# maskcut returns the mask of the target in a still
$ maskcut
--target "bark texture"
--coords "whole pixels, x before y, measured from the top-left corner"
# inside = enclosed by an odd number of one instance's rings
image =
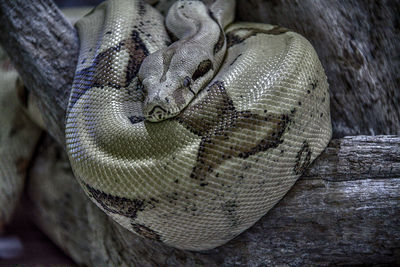
[[[337,138],[347,135],[368,134],[400,134],[400,80],[399,76],[400,68],[400,58],[396,51],[400,51],[400,1],[396,0],[370,1],[355,0],[349,1],[324,1],[302,0],[287,1],[283,0],[238,0],[237,11],[238,20],[261,22],[280,25],[293,30],[303,35],[312,43],[318,54],[327,74],[331,93],[331,112],[333,127],[333,136]]]
[[[400,171],[400,136],[358,136],[333,140],[328,148],[278,205],[250,229],[220,248],[201,253],[178,250],[135,236],[109,219],[86,197],[73,177],[63,150],[64,138],[64,115],[75,66],[78,45],[75,31],[65,20],[50,0],[42,0],[32,3],[21,0],[0,0],[0,42],[12,59],[28,87],[42,100],[41,106],[52,135],[62,146],[49,139],[44,140],[30,172],[29,190],[33,207],[29,210],[43,230],[78,263],[96,266],[151,265],[199,265],[220,266],[247,265],[251,266],[270,265],[389,264],[400,263]],[[238,15],[243,20],[262,21],[292,28],[303,34],[313,43],[324,65],[331,85],[332,120],[335,136],[357,134],[399,134],[399,58],[391,54],[399,50],[398,19],[399,8],[398,1],[365,2],[361,0],[337,3],[332,1],[252,1],[238,1]]]
[[[59,142],[64,144],[64,127],[65,113],[75,70],[79,47],[77,34],[72,26],[61,13],[52,0],[40,0],[35,2],[20,0],[1,0],[0,5],[0,44],[10,57],[13,64],[21,76],[26,87],[40,100],[39,104],[48,132]]]
[[[331,90],[331,111],[334,137],[342,137],[346,135],[369,134],[400,134],[400,79],[398,74],[400,70],[400,59],[395,52],[400,50],[399,16],[400,10],[400,1],[347,1],[343,2],[327,1],[291,1],[239,0],[237,4],[237,16],[239,20],[263,22],[281,25],[294,30],[307,37],[314,46],[326,71]],[[5,0],[0,3],[0,43],[11,56],[13,61],[28,87],[42,100],[42,109],[51,134],[57,141],[64,143],[64,117],[78,53],[78,43],[76,33],[72,26],[65,20],[51,0],[42,0],[32,5],[22,0]]]
[[[356,264],[400,264],[400,198],[400,136],[357,136],[333,140],[323,154],[315,161],[306,174],[272,210],[251,228],[221,247],[201,253],[174,249],[157,242],[145,239],[131,233],[111,220],[87,198],[74,178],[62,148],[49,138],[44,140],[30,174],[29,191],[33,206],[30,210],[41,229],[46,233],[79,264],[91,266],[261,266],[305,266],[312,265],[325,266],[339,264],[351,265]]]

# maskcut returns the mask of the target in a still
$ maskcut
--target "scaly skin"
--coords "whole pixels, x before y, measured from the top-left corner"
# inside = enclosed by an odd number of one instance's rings
[[[158,122],[150,122],[144,119],[143,106],[147,92],[137,78],[139,72],[144,82],[147,73],[139,66],[146,57],[170,44],[161,16],[149,6],[137,1],[117,0],[105,2],[90,14],[78,22],[77,26],[81,40],[81,51],[68,109],[66,128],[67,151],[76,177],[90,198],[113,219],[131,231],[181,249],[198,250],[210,249],[223,244],[251,226],[283,197],[310,163],[321,153],[331,138],[328,83],[321,64],[311,44],[302,36],[283,28],[266,24],[236,23],[224,28],[226,52],[221,67],[209,83],[197,93],[185,108],[175,116]],[[198,66],[204,58],[194,52],[180,55],[192,66]],[[186,99],[176,84],[171,84],[176,90],[168,91],[171,100],[185,103]],[[205,49],[214,48],[219,39],[220,29],[206,32],[214,36],[211,43],[201,38]],[[208,11],[218,15],[221,22],[230,12],[219,12],[211,8],[221,6],[215,3]],[[166,69],[158,68],[159,73],[176,73],[176,66],[172,64]],[[185,44],[178,40],[178,45],[196,45],[190,42],[194,39],[182,34]],[[191,76],[197,68],[188,68],[182,77]],[[197,19],[207,18],[206,14]]]

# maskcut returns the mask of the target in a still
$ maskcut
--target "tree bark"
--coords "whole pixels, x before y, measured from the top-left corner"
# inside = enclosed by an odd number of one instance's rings
[[[237,19],[245,21],[253,21],[280,25],[296,31],[306,37],[313,45],[317,52],[326,72],[330,86],[331,100],[331,112],[333,128],[333,136],[337,138],[347,135],[365,134],[369,135],[382,134],[400,134],[400,81],[398,73],[400,72],[400,57],[395,55],[396,51],[400,51],[400,0],[369,1],[355,0],[350,1],[276,0],[238,0],[237,11]]]
[[[41,0],[34,3],[27,3],[22,0],[0,0],[0,42],[11,57],[28,88],[42,100],[41,107],[51,134],[61,146],[57,146],[52,140],[46,138],[34,162],[30,175],[29,190],[32,201],[34,216],[43,230],[78,263],[92,265],[200,265],[298,265],[359,264],[379,263],[383,264],[400,263],[400,223],[398,215],[400,211],[399,187],[400,183],[400,136],[360,136],[333,140],[322,156],[313,165],[278,205],[252,228],[222,247],[202,253],[196,253],[174,249],[161,244],[135,236],[112,221],[93,204],[86,197],[73,177],[63,150],[64,140],[64,118],[78,51],[77,37],[73,28],[63,17],[50,0]],[[399,70],[398,59],[390,59],[388,51],[396,51],[399,42],[394,35],[396,20],[394,11],[388,11],[387,5],[365,4],[361,1],[345,4],[341,7],[332,2],[311,2],[259,1],[239,1],[238,10],[241,19],[270,22],[296,29],[310,39],[315,46],[326,69],[331,86],[332,118],[335,136],[365,133],[399,133],[399,80],[395,78]],[[369,32],[361,27],[361,22],[353,24],[353,16],[367,18],[373,31]],[[388,16],[387,28],[383,27],[382,17]],[[252,12],[250,17],[245,10],[250,7]],[[371,46],[367,46],[368,40],[375,40]],[[359,8],[350,9],[358,2]],[[371,7],[376,9],[376,14],[372,14]]]
[[[325,151],[311,166],[304,177],[300,179],[284,198],[265,216],[252,227],[223,246],[204,252],[183,251],[137,236],[123,228],[109,218],[89,200],[74,178],[63,149],[49,138],[44,140],[30,173],[29,191],[33,206],[30,210],[41,229],[58,245],[79,264],[91,266],[224,266],[243,266],[278,265],[301,266],[314,265],[323,266],[339,264],[349,265],[358,264],[391,264],[400,263],[400,198],[400,136],[357,136],[333,140]]]
[[[389,1],[349,1],[345,2],[325,1],[290,1],[238,0],[237,9],[237,19],[242,20],[278,24],[297,31],[309,39],[314,46],[326,71],[330,85],[331,99],[331,109],[334,138],[342,137],[346,135],[369,134],[400,134],[400,80],[398,76],[400,69],[400,58],[392,55],[400,49],[399,17],[400,9],[399,0]],[[42,110],[51,134],[57,141],[64,143],[64,125],[65,111],[71,87],[78,51],[78,43],[75,29],[65,20],[51,0],[43,0],[31,4],[21,0],[5,0],[0,3],[0,43],[11,56],[26,85],[42,100]]]
[[[0,4],[0,44],[10,57],[13,64],[21,76],[25,85],[39,100],[39,104],[48,132],[61,144],[65,144],[64,129],[65,113],[75,70],[79,47],[77,34],[75,30],[62,14],[52,0],[42,0],[33,2],[21,0],[2,0]]]

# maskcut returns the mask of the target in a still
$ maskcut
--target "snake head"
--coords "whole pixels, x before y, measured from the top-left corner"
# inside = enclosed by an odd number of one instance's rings
[[[213,64],[209,58],[211,58],[205,50],[195,44],[182,46],[179,41],[166,48],[158,51],[150,55],[143,61],[139,71],[138,76],[143,85],[146,96],[143,105],[143,114],[146,120],[153,122],[161,121],[178,115],[191,101],[198,92],[214,75]]]

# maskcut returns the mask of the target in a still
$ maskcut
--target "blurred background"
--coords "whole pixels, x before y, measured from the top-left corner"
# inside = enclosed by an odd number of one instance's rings
[[[31,209],[30,208],[29,198],[24,197],[16,211],[13,221],[0,232],[0,266],[13,266],[17,265],[36,266],[40,265],[41,266],[76,266],[76,264],[43,233],[39,229],[31,220],[32,216],[27,216],[26,211]],[[96,6],[104,0],[55,0],[54,2],[61,8],[69,8],[81,6]],[[25,192],[23,195],[26,196]]]

